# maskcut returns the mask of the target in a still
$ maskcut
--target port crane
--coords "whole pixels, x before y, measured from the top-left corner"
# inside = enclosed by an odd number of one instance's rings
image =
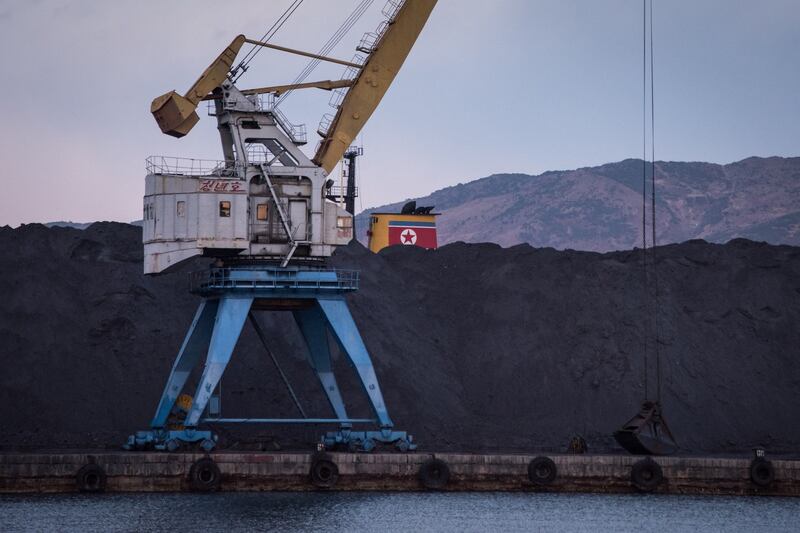
[[[198,255],[216,259],[213,267],[192,275],[192,290],[203,298],[172,368],[149,428],[129,436],[126,449],[152,448],[172,451],[192,445],[210,451],[216,444],[216,434],[204,427],[216,423],[338,424],[338,430],[323,435],[324,446],[342,445],[351,450],[369,451],[380,443],[393,445],[403,452],[416,447],[408,433],[394,430],[371,360],[344,297],[358,288],[359,272],[328,269],[324,262],[338,246],[349,243],[353,236],[353,214],[329,198],[332,182],[327,176],[343,157],[388,90],[434,8],[436,0],[389,0],[382,12],[385,18],[376,31],[364,35],[354,59],[344,60],[289,48],[238,34],[183,95],[173,90],[154,99],[150,109],[162,133],[179,138],[188,134],[199,121],[198,106],[206,101],[217,122],[224,159],[217,161],[155,157],[148,158],[145,185],[143,234],[145,274],[160,274]],[[336,418],[308,418],[298,403],[301,419],[237,419],[220,417],[218,386],[245,323],[249,319],[268,352],[266,337],[253,313],[265,309],[291,312],[306,344],[307,354]],[[245,44],[345,66],[347,70],[341,80],[326,80],[244,89],[237,88],[234,61]],[[311,159],[300,149],[307,141],[304,127],[292,124],[276,104],[275,96],[293,90],[313,88],[338,91],[337,111],[320,125],[321,141]],[[329,333],[352,364],[372,407],[372,418],[350,418],[333,371],[328,337]],[[182,395],[191,371],[205,360],[194,396]],[[375,430],[354,431],[353,424],[378,425]],[[298,399],[286,381],[293,400]]]

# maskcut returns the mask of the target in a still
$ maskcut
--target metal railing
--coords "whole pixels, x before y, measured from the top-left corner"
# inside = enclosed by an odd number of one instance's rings
[[[307,133],[305,124],[292,124],[283,112],[275,106],[275,97],[274,93],[269,93],[258,95],[251,95],[246,97],[255,105],[257,110],[271,113],[279,127],[286,133],[295,144],[302,145],[307,144]],[[209,116],[217,116],[214,100],[207,101],[207,112]]]
[[[339,108],[347,92],[347,88],[339,88],[334,90],[333,89],[331,96],[329,100],[329,106],[335,109]]]
[[[339,108],[350,87],[341,87],[332,91],[332,94],[329,100],[329,106],[335,109]],[[341,77],[342,80],[355,80],[358,76],[362,68],[351,66],[347,66]],[[355,54],[351,59],[351,63],[362,65],[366,62],[366,58],[359,54]]]
[[[377,49],[377,45],[391,23],[392,24],[398,12],[405,2],[405,0],[388,0],[381,12],[387,18],[380,22],[378,26],[374,32],[368,32],[363,35],[356,49],[358,51],[367,54],[373,53]]]
[[[265,145],[257,143],[251,143],[246,145],[246,149],[247,161],[251,164],[255,164],[266,163],[272,158],[272,154],[267,149]]]
[[[290,291],[332,292],[353,291],[358,289],[360,271],[317,268],[282,268],[271,266],[248,266],[212,268],[207,270],[190,273],[190,291],[201,294],[214,292],[241,291]]]
[[[270,111],[275,118],[278,124],[295,144],[302,145],[307,144],[307,136],[305,124],[292,124],[279,107],[274,107]]]
[[[329,198],[335,197],[336,198],[342,198],[346,195],[347,191],[347,187],[339,185],[332,185],[326,192],[326,196]],[[355,187],[355,196],[358,196],[358,187]]]
[[[390,22],[394,19],[398,12],[405,2],[405,0],[388,0],[383,9],[382,10],[382,14],[387,17]]]
[[[275,105],[276,99],[273,93],[259,95],[255,101],[257,109],[271,113],[279,127],[286,133],[295,144],[302,145],[307,144],[307,134],[305,124],[292,124],[286,115]]]
[[[332,122],[334,118],[334,114],[324,114],[320,122],[318,127],[317,132],[322,138],[326,137],[329,131]]]
[[[257,97],[255,101],[257,110],[262,111],[271,111],[274,107],[276,99],[274,93],[267,93],[256,95]]]
[[[240,177],[244,175],[244,164],[233,161],[199,159],[151,155],[146,160],[146,170],[148,174],[175,175],[186,176]]]
[[[374,32],[368,32],[363,35],[359,44],[356,48],[356,50],[367,54],[370,54],[374,52],[378,43],[385,32],[389,25],[390,21],[384,19],[378,26]]]

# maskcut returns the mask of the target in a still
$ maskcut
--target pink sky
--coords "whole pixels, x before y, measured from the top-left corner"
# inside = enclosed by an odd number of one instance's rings
[[[458,0],[441,0],[400,75],[364,131],[360,208],[384,204],[499,172],[531,173],[599,164],[641,155],[641,2],[637,0]],[[209,0],[106,2],[87,0],[0,0],[0,42],[4,56],[4,97],[0,102],[0,159],[3,163],[0,225],[61,220],[134,220],[141,217],[145,157],[156,154],[215,159],[221,157],[214,123],[206,116],[188,137],[177,141],[160,133],[148,111],[151,99],[173,88],[183,92],[238,32],[259,38],[290,1],[232,0],[223,4]],[[792,0],[673,0],[655,3],[657,158],[727,163],[752,155],[797,156],[800,136],[800,3]],[[272,42],[316,51],[357,4],[354,0],[307,0]],[[240,83],[244,87],[289,82],[305,64],[304,59],[263,51]],[[295,94],[282,108],[295,122],[306,122],[313,151],[317,122],[327,108],[328,93],[310,91]],[[363,32],[375,29],[384,0],[376,0],[368,13],[332,55],[348,59]],[[342,67],[325,65],[313,77],[338,79]]]

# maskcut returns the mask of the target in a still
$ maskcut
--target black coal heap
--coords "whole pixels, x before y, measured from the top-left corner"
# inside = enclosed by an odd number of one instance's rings
[[[348,298],[373,359],[396,427],[413,433],[422,449],[474,451],[552,449],[564,450],[573,435],[584,435],[591,451],[618,449],[610,435],[635,412],[643,399],[643,325],[647,318],[639,251],[599,253],[455,243],[431,252],[412,247],[392,247],[375,256],[356,243],[339,250],[331,261],[336,267],[361,269],[361,290]],[[142,273],[141,229],[124,224],[98,223],[84,230],[33,225],[0,229],[0,411],[2,447],[115,447],[133,430],[146,429],[173,360],[199,301],[188,292],[187,270],[204,268],[203,260],[166,276],[147,278]],[[742,452],[759,443],[773,451],[796,450],[800,444],[800,425],[796,424],[800,389],[800,248],[736,240],[721,246],[697,240],[658,248],[663,411],[684,452]],[[298,416],[280,381],[248,325],[223,381],[223,411],[226,416]],[[331,414],[310,368],[304,361],[303,348],[291,316],[263,314],[262,323],[307,412],[323,417]],[[320,430],[269,427],[253,430],[223,429],[224,445],[242,448],[276,439],[283,447],[310,446]],[[344,360],[335,354],[353,417],[369,414]]]

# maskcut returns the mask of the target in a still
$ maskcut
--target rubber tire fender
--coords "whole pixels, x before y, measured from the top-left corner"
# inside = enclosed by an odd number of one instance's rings
[[[528,466],[528,480],[534,484],[542,486],[550,485],[555,479],[557,475],[557,467],[555,463],[551,458],[544,456],[538,456],[531,460]]]
[[[106,485],[106,474],[103,468],[99,465],[95,463],[90,463],[81,467],[76,474],[76,484],[80,492],[95,493],[104,492]]]
[[[189,474],[189,482],[192,489],[201,492],[212,492],[220,489],[222,476],[219,468],[215,461],[209,457],[203,457],[192,464]]]
[[[329,489],[335,486],[338,481],[339,475],[339,468],[329,455],[314,457],[310,470],[310,476],[312,484],[318,488]]]
[[[649,457],[635,462],[631,469],[631,482],[640,492],[653,492],[664,480],[663,472],[659,464]]]
[[[420,466],[418,474],[419,480],[423,487],[432,490],[441,490],[446,486],[450,478],[450,470],[446,462],[441,459],[435,458],[431,458],[426,461]]]
[[[769,460],[762,458],[756,458],[750,463],[749,472],[750,480],[756,485],[760,487],[767,487],[774,481],[775,475],[773,464]]]

